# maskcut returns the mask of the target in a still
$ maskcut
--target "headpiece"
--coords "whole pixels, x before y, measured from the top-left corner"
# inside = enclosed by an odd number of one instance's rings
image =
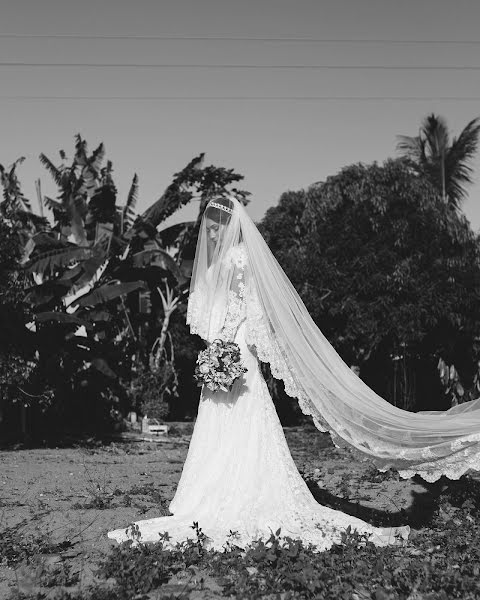
[[[233,208],[223,205],[214,201],[210,201],[207,207],[214,207],[224,211],[228,213],[233,214]]]

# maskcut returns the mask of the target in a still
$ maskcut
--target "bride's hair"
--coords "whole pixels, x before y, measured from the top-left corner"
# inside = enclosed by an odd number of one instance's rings
[[[218,197],[209,202],[207,206],[207,217],[212,220],[220,224],[225,225],[230,221],[234,206],[233,202],[228,198],[222,197]]]

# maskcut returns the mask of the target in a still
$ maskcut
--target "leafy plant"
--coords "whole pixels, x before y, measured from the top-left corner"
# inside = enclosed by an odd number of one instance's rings
[[[143,544],[138,530],[136,547],[131,547],[131,541],[115,547],[100,569],[102,577],[114,577],[125,595],[144,594],[170,581],[182,582],[187,590],[202,589],[202,585],[219,582],[222,597],[248,598],[257,599],[275,596],[286,598],[305,599],[329,597],[342,598],[376,598],[398,600],[414,597],[431,600],[443,600],[447,598],[474,599],[479,592],[477,554],[469,555],[467,550],[475,547],[471,531],[462,539],[465,528],[473,524],[460,514],[459,521],[455,526],[463,531],[459,534],[452,528],[446,536],[444,532],[445,522],[435,521],[428,533],[414,539],[408,546],[392,546],[380,548],[371,544],[365,537],[350,529],[342,533],[341,543],[320,554],[301,542],[281,535],[281,530],[274,531],[268,540],[258,540],[243,550],[235,545],[236,535],[233,531],[222,553],[205,549],[201,528],[193,525],[198,537],[170,547],[168,535],[162,535],[156,544]],[[443,519],[440,510],[437,519]]]
[[[24,529],[29,520],[25,519],[15,525],[8,527],[2,527],[0,534],[0,562],[10,567],[14,567],[23,561],[32,559],[40,554],[55,554],[64,551],[73,545],[68,541],[57,543],[53,542],[45,532],[38,533],[38,535],[26,534]]]

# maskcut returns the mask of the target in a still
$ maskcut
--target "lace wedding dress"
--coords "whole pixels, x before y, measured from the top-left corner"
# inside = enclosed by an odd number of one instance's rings
[[[213,392],[203,386],[198,413],[185,464],[175,495],[170,505],[171,516],[150,519],[137,522],[143,542],[157,542],[161,533],[168,532],[172,544],[193,537],[192,522],[197,522],[207,538],[207,547],[222,549],[228,538],[242,548],[257,538],[266,539],[280,527],[282,536],[289,536],[314,545],[320,552],[341,541],[341,533],[348,528],[367,534],[372,542],[378,545],[392,544],[408,537],[409,527],[383,529],[374,527],[359,519],[321,505],[314,498],[298,471],[290,453],[277,413],[262,374],[254,347],[247,340],[245,287],[243,277],[247,259],[243,246],[237,246],[227,255],[235,271],[235,287],[230,290],[226,315],[218,305],[211,310],[222,321],[221,338],[235,341],[239,346],[247,372],[235,382],[230,392]],[[204,298],[192,296],[189,306],[190,320],[194,320],[193,313],[201,308]],[[129,532],[124,528],[110,532],[107,536],[120,542],[129,539]],[[235,531],[235,540],[228,537]],[[211,322],[210,327],[219,326]]]

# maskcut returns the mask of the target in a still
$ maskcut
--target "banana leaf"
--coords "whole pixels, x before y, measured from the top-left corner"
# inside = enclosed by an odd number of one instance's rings
[[[49,250],[37,255],[27,263],[24,268],[29,274],[38,273],[43,275],[56,269],[63,268],[70,264],[73,261],[81,261],[89,258],[92,254],[92,249],[88,247],[72,245],[68,247]]]
[[[84,313],[84,315],[94,322],[103,321],[107,322],[108,321],[112,320],[112,314],[105,310],[98,309],[96,310],[94,309]]]
[[[126,232],[132,227],[136,217],[135,209],[138,198],[138,175],[135,173],[128,195],[126,203],[122,210],[123,231]]]
[[[173,182],[167,188],[162,196],[144,212],[139,220],[139,228],[144,223],[148,224],[154,229],[177,210],[191,201],[193,197],[192,192],[187,189],[194,178],[194,173],[202,169],[205,155],[202,153],[187,164],[183,170],[175,174]]]
[[[65,248],[65,242],[58,239],[58,235],[52,233],[48,233],[43,231],[33,235],[32,239],[35,244],[35,247],[40,251],[46,251],[47,249],[60,248]]]
[[[70,286],[69,282],[53,281],[47,281],[47,282],[34,286],[28,290],[25,297],[25,301],[38,308],[38,307],[46,304],[54,300],[60,301],[63,296],[68,292]]]
[[[123,283],[113,282],[101,286],[85,296],[82,297],[72,303],[82,307],[87,306],[95,306],[99,304],[105,303],[136,290],[139,289],[144,289],[147,285],[142,281],[136,281]]]
[[[59,282],[67,285],[69,281],[77,278],[83,271],[83,264],[85,263],[80,263],[71,268],[68,268],[62,275],[61,279],[58,279]],[[92,259],[87,259],[90,260]],[[86,262],[88,261],[83,261]]]
[[[189,221],[187,222],[177,223],[158,232],[157,237],[163,247],[176,246],[189,230],[190,231],[195,226],[196,222],[194,221]]]
[[[192,275],[193,265],[194,260],[187,259],[183,259],[180,265],[180,268],[181,272],[185,279],[190,279]]]
[[[92,365],[100,372],[110,378],[114,379],[118,378],[116,374],[109,366],[105,359],[101,358],[94,358],[92,361]]]
[[[93,328],[92,324],[80,319],[73,315],[66,313],[57,312],[53,311],[46,311],[35,315],[35,319],[40,322],[54,321],[58,323],[69,324],[74,324],[79,326],[83,326],[87,329],[91,330]]]
[[[66,208],[62,203],[47,196],[44,196],[44,203],[47,209],[51,210],[53,213],[56,221],[67,222],[68,218]]]
[[[132,259],[134,268],[151,267],[156,267],[171,272],[179,283],[184,283],[185,278],[175,260],[165,251],[158,248],[144,250],[133,255]]]
[[[39,157],[40,161],[46,168],[49,172],[57,185],[60,187],[63,185],[64,174],[61,168],[56,167],[45,154],[41,153]]]

